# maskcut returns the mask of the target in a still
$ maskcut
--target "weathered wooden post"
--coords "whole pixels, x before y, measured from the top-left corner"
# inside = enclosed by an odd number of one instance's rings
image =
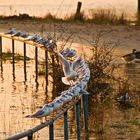
[[[137,25],[140,25],[140,0],[138,0],[138,5],[137,18]]]
[[[15,80],[15,43],[13,38],[12,41],[12,58],[13,70],[13,80]]]
[[[77,140],[80,140],[80,111],[79,100],[76,104],[76,120],[77,134]]]
[[[27,80],[26,67],[26,43],[24,42],[23,46],[24,44],[24,74],[25,82]]]
[[[67,114],[67,110],[64,114],[64,140],[68,140],[68,123]]]
[[[35,80],[37,83],[38,79],[38,49],[36,45],[35,47],[35,68],[36,78]]]
[[[83,113],[83,117],[84,121],[83,119],[84,123],[84,126],[85,130],[89,131],[88,130],[88,95],[83,94],[82,99]]]
[[[50,140],[54,140],[54,128],[53,123],[49,125],[49,138]]]
[[[77,7],[76,14],[75,15],[75,19],[80,19],[81,10],[82,4],[82,2],[78,2]]]
[[[138,12],[140,12],[140,0],[138,0]]]
[[[45,50],[45,63],[46,63],[45,68],[45,72],[46,84],[46,88],[48,85],[48,52],[49,51]]]
[[[0,59],[2,59],[2,36],[0,36]]]

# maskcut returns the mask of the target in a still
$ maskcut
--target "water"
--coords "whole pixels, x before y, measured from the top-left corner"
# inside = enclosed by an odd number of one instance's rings
[[[6,0],[2,0],[0,4],[0,15],[10,15],[22,13],[27,13],[32,16],[44,16],[49,12],[50,12],[60,17],[62,17],[66,15],[70,15],[70,14],[75,12],[78,0],[65,0],[57,1],[53,0],[49,1],[43,0],[38,1],[36,0],[33,2],[30,0],[22,1],[20,0],[16,1],[12,0],[10,1]],[[82,4],[83,2],[82,10],[88,12],[89,9],[105,8],[114,9],[118,9],[116,10],[120,12],[120,11],[124,12],[130,16],[134,16],[137,10],[137,0],[116,0],[118,1],[110,0],[105,1],[101,0],[91,0],[89,1],[81,0]]]
[[[2,63],[0,69],[0,92],[1,96],[0,100],[1,104],[0,109],[0,139],[3,139],[13,135],[24,131],[35,126],[41,122],[36,119],[29,119],[25,118],[25,116],[34,112],[40,108],[44,103],[49,102],[60,94],[52,94],[52,88],[53,86],[50,81],[49,85],[48,92],[46,92],[46,82],[44,76],[38,76],[38,83],[36,82],[35,77],[35,63],[33,59],[27,63],[27,81],[24,80],[23,62],[21,60],[15,64],[15,72],[13,72],[11,61],[6,61]],[[140,93],[140,75],[139,71],[140,67],[140,63],[134,63],[130,64],[123,64],[118,67],[118,72],[122,77],[127,78],[131,81],[130,83],[132,88],[131,91],[131,99],[130,103],[126,104],[121,104],[116,101],[116,97],[109,93],[109,96],[105,98],[105,102],[104,100],[100,100],[95,97],[95,100],[89,97],[89,132],[85,133],[83,130],[83,123],[81,118],[81,128],[82,130],[81,139],[99,140],[116,139],[128,139],[126,140],[139,139],[140,137],[140,99],[139,101],[140,96],[139,91]],[[75,115],[74,111],[73,109],[68,112],[69,136],[71,140],[76,140]],[[63,120],[61,117],[54,125],[55,140],[63,139]],[[35,140],[47,140],[49,131],[48,128],[42,130],[35,134]],[[32,47],[28,46],[28,52],[30,57],[34,58],[34,52]],[[21,53],[19,48],[20,47],[19,43],[16,47],[16,52]],[[44,55],[39,55],[40,60],[42,60]],[[6,46],[9,46],[10,42],[6,41]],[[43,52],[39,51],[41,54]]]

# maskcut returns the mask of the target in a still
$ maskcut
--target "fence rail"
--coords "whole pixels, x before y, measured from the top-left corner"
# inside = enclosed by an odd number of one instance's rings
[[[81,76],[79,81],[78,84],[72,85],[71,88],[77,87],[79,88],[80,86],[80,90],[78,91],[78,95],[79,96],[73,94],[74,98],[76,96],[76,101],[74,100],[72,100],[68,102],[63,106],[62,107],[60,111],[59,109],[59,113],[55,113],[55,115],[54,116],[49,118],[49,120],[45,122],[40,124],[33,128],[25,131],[21,133],[11,137],[10,137],[5,140],[15,140],[20,139],[26,137],[29,139],[27,140],[32,140],[33,138],[33,134],[38,131],[44,128],[49,126],[49,139],[52,140],[54,139],[54,127],[53,123],[58,119],[63,116],[64,118],[64,139],[67,140],[69,139],[68,132],[68,116],[67,114],[69,109],[70,109],[73,107],[75,107],[76,121],[77,139],[80,140],[81,133],[80,122],[80,104],[79,106],[80,99],[82,103],[83,115],[84,126],[85,130],[88,130],[88,95],[82,93],[83,91],[83,83],[85,84],[89,80],[90,74],[86,75],[85,71],[87,70],[89,71],[87,66],[85,66],[85,69],[80,69],[84,67],[84,64],[83,66],[79,66],[80,68],[78,69],[79,73]],[[46,62],[45,71],[46,83],[48,86],[48,50],[42,45],[38,45],[38,44],[31,41],[27,41],[18,37],[11,37],[10,35],[0,34],[0,59],[2,59],[2,37],[7,38],[12,40],[12,54],[13,70],[14,73],[15,69],[15,65],[14,67],[15,59],[15,49],[14,51],[15,44],[15,40],[18,41],[23,42],[23,44],[24,50],[23,48],[24,54],[24,75],[25,81],[27,80],[26,67],[26,44],[33,45],[35,48],[35,64],[36,82],[38,78],[38,47],[45,50],[45,58]],[[67,89],[66,93],[69,92]],[[73,92],[75,92],[74,90]]]

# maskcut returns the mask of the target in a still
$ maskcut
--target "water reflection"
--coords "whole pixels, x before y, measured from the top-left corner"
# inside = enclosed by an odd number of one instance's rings
[[[31,62],[27,63],[27,79],[25,82],[24,75],[24,70],[23,63],[21,62],[16,63],[15,68],[15,78],[13,81],[12,68],[12,63],[8,62],[1,63],[0,76],[1,80],[0,81],[0,92],[1,96],[0,100],[1,104],[0,109],[0,139],[3,139],[7,137],[18,133],[33,127],[40,123],[40,121],[36,119],[28,119],[23,116],[25,116],[32,113],[39,109],[39,107],[55,98],[57,96],[59,96],[55,86],[51,81],[53,81],[52,77],[50,77],[49,82],[47,87],[45,76],[38,76],[38,82],[36,82],[35,77],[35,72],[34,70],[35,66],[35,62],[31,61]],[[93,103],[93,101],[89,96],[89,132],[84,132],[82,119],[81,115],[81,139],[86,140],[90,140],[95,139],[104,140],[109,138],[112,139],[130,139],[132,138],[136,139],[140,138],[140,112],[139,114],[140,104],[139,96],[140,86],[139,82],[140,76],[140,71],[139,73],[140,63],[136,63],[134,64],[129,64],[123,65],[120,69],[123,76],[131,80],[133,86],[132,87],[131,101],[125,104],[121,104],[113,100],[116,100],[112,98],[108,98],[104,101],[101,101],[99,103],[97,98]],[[76,139],[75,114],[74,107],[68,113],[69,139],[72,140]],[[64,128],[63,127],[63,120],[62,118],[55,122],[54,129],[55,139],[63,139]],[[48,128],[46,128],[35,134],[34,139],[36,140],[45,139],[49,139],[48,135],[49,131]],[[110,97],[112,96],[112,93],[109,93]]]

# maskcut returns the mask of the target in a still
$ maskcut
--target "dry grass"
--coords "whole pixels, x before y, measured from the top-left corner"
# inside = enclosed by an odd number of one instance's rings
[[[92,22],[98,24],[104,24],[119,25],[123,25],[127,23],[127,21],[124,13],[122,13],[119,15],[114,11],[116,10],[106,9],[99,9],[95,10],[93,9],[89,11],[89,16],[92,18],[88,19],[88,22]]]
[[[17,15],[9,16],[5,16],[1,15],[0,18],[0,19],[7,20],[34,20],[48,22],[83,22],[87,23],[102,24],[119,25],[124,25],[130,22],[126,20],[126,17],[124,13],[122,13],[119,15],[116,13],[114,9],[113,10],[109,9],[91,9],[88,14],[84,14],[86,13],[83,11],[79,14],[75,14],[75,13],[68,16],[66,16],[63,18],[57,17],[57,15],[54,15],[50,13],[47,13],[46,16],[42,17],[35,17],[29,16],[29,15],[25,13]]]

